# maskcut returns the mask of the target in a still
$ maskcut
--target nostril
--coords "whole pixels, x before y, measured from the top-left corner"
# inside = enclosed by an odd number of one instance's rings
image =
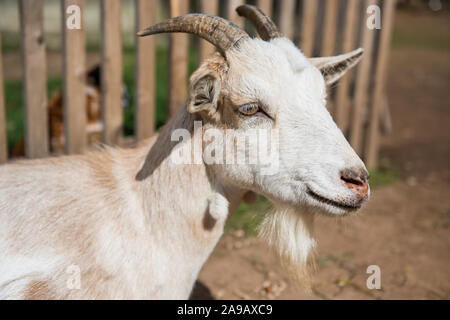
[[[344,181],[345,184],[361,186],[365,185],[364,184],[364,182],[357,178],[355,178],[347,177],[343,175],[341,175],[341,180]]]
[[[340,172],[340,179],[345,186],[352,191],[358,195],[362,198],[368,197],[369,188],[368,181],[368,175],[366,171],[347,169]]]
[[[360,170],[346,169],[342,171],[341,170],[340,177],[341,180],[347,187],[352,188],[364,188],[368,187],[368,182],[369,178],[368,173],[364,170]]]

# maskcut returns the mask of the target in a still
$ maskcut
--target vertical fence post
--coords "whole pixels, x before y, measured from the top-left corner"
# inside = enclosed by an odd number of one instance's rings
[[[244,22],[243,18],[238,15],[235,9],[246,2],[243,0],[228,0],[227,9],[227,19],[242,28],[244,24]]]
[[[46,80],[46,58],[45,45],[43,31],[43,0],[21,0],[19,3],[20,10],[21,30],[22,46],[24,97],[25,115],[25,153],[27,157],[32,158],[45,157],[48,153],[48,127]]]
[[[282,34],[288,38],[291,39],[293,38],[294,34],[293,22],[296,16],[295,8],[296,6],[296,1],[294,0],[282,0],[281,2],[280,15],[279,23]]]
[[[352,69],[340,80],[338,88],[337,86],[336,100],[335,119],[337,124],[344,133],[348,129],[349,106],[349,91]],[[345,53],[353,50],[357,31],[356,28],[357,24],[358,8],[359,0],[347,0],[346,17],[344,29],[342,52]]]
[[[155,66],[155,37],[147,37],[143,38],[137,37],[136,42],[136,67],[135,72],[136,82],[135,86],[136,90],[136,94],[135,126],[135,136],[138,141],[149,137],[153,135],[155,131]],[[142,30],[156,23],[156,0],[136,0],[136,31]]]
[[[302,21],[302,28],[300,41],[299,46],[303,52],[307,57],[311,57],[313,53],[315,41],[315,31],[316,19],[318,4],[318,0],[303,0],[303,12],[301,20]]]
[[[65,151],[67,154],[76,153],[81,153],[85,149],[87,140],[86,127],[86,97],[85,78],[86,74],[85,57],[85,34],[83,18],[83,0],[61,0],[63,40],[63,70],[64,114],[65,138]],[[76,18],[79,15],[81,25],[80,28],[71,28],[65,23],[70,23],[70,19]]]
[[[269,17],[273,16],[272,15],[273,0],[258,0],[257,3],[257,5],[261,11],[262,11]]]
[[[372,103],[368,136],[365,146],[365,159],[368,167],[375,168],[378,164],[379,130],[380,132],[379,123],[381,108],[384,101],[386,77],[387,71],[387,65],[389,57],[391,37],[394,20],[395,7],[396,1],[393,0],[389,1],[384,1],[382,16],[382,25],[379,45],[378,50],[377,65],[375,75],[374,97]]]
[[[338,0],[327,0],[326,2],[324,22],[322,41],[321,56],[329,56],[333,55],[335,46],[336,34],[337,25],[338,5]]]
[[[363,23],[360,25],[363,29],[362,36],[362,46],[365,50],[363,58],[358,68],[356,77],[355,94],[352,117],[351,121],[350,142],[355,151],[360,155],[362,151],[362,140],[364,121],[362,112],[367,105],[367,99],[370,75],[370,71],[372,63],[372,53],[375,34],[377,30],[372,30],[367,27],[366,22],[367,17],[366,10],[367,7],[376,3],[376,0],[367,0],[365,2]]]
[[[1,32],[0,35],[0,164],[7,162],[7,146],[6,129],[5,106],[4,93],[3,74],[2,51],[2,45]]]
[[[213,15],[217,15],[218,13],[218,4],[219,6],[218,0],[201,0],[200,5],[200,9],[202,13],[205,13]],[[215,47],[213,45],[202,39],[200,39],[199,48],[199,60],[200,64],[203,61],[210,55],[215,51]]]
[[[121,0],[111,1],[101,0],[101,21],[102,31],[101,35],[102,53],[101,78],[102,92],[102,110],[104,129],[104,133],[103,138],[104,142],[111,145],[120,143],[122,139],[123,112],[122,108],[122,50],[121,23]]]
[[[181,106],[186,97],[187,78],[188,68],[188,59],[189,39],[187,34],[173,33],[169,35],[171,40],[170,45],[170,71],[169,82],[170,80],[169,89],[169,116],[173,116]],[[185,0],[170,0],[170,13],[172,17],[179,16],[188,13],[189,7],[189,2]]]

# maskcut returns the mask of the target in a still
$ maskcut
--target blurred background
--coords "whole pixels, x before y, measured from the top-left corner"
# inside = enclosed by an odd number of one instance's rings
[[[387,35],[388,46],[383,46],[383,36],[379,30],[367,41],[363,23],[368,3],[380,5],[382,20],[386,1],[356,1],[361,4],[354,8],[354,28],[347,28],[349,2],[336,0],[314,0],[314,10],[308,13],[305,0],[283,1],[263,1],[275,21],[300,47],[308,45],[311,56],[318,56],[327,51],[331,54],[341,53],[347,45],[352,49],[373,42],[366,65],[347,76],[341,110],[339,97],[340,84],[330,89],[330,111],[336,119],[340,109],[344,115],[339,124],[354,145],[360,139],[361,153],[367,164],[368,151],[374,158],[370,161],[372,200],[358,215],[341,219],[318,217],[315,231],[319,245],[317,273],[314,277],[311,294],[299,289],[283,272],[278,260],[256,236],[258,224],[271,205],[262,197],[252,206],[242,204],[229,220],[225,235],[202,270],[193,298],[248,299],[450,299],[450,166],[450,102],[448,89],[450,84],[450,2],[442,0],[399,0],[394,7],[395,13],[388,18],[393,24]],[[137,69],[136,32],[139,0],[122,0],[120,14],[121,70],[120,139],[110,144],[134,145],[140,134],[144,139],[158,130],[172,114],[173,102],[174,74],[182,74],[181,87],[176,90],[179,99],[185,99],[187,79],[204,57],[200,40],[190,36],[184,39],[162,34],[154,37],[154,65],[143,73],[154,73],[154,96],[149,105],[152,109],[150,129],[137,133],[137,104]],[[6,116],[5,126],[8,160],[30,156],[26,142],[23,44],[21,40],[21,20],[18,0],[0,0],[1,55],[3,64],[4,109]],[[61,0],[43,0],[43,35],[46,53],[45,58],[46,124],[49,154],[66,154],[64,132],[64,85],[65,81]],[[104,141],[102,122],[102,28],[100,0],[84,1],[82,13],[84,23],[85,51],[87,146]],[[158,1],[154,1],[152,19],[157,22],[177,13],[207,11],[200,0]],[[218,15],[231,19],[252,33],[252,27],[232,14],[235,6],[245,1],[216,1],[215,9]],[[382,272],[382,290],[369,290],[366,286],[368,265],[378,265]],[[302,18],[313,21],[315,42],[306,38]],[[328,39],[326,33],[331,16],[330,12],[336,13],[331,27],[335,33]],[[183,51],[177,45],[187,49],[182,61],[175,54]],[[360,129],[350,127],[353,119],[359,119]],[[282,14],[288,7],[291,13],[289,20]],[[347,40],[350,30],[355,30],[352,40]],[[378,113],[374,113],[374,104],[378,100]],[[257,5],[259,1],[246,1]]]

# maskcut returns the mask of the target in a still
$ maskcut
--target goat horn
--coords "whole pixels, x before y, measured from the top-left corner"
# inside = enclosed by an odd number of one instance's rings
[[[138,36],[145,36],[162,33],[170,33],[179,32],[197,35],[211,43],[220,50],[224,56],[225,52],[232,47],[237,47],[240,40],[249,38],[248,34],[236,25],[222,18],[207,14],[187,14],[181,16],[169,19],[163,22],[159,23],[137,33]]]
[[[276,38],[282,37],[282,34],[278,30],[278,29],[272,20],[267,16],[258,8],[252,5],[240,5],[236,10],[239,15],[244,17],[248,19],[255,26],[258,33],[261,38],[266,41]]]

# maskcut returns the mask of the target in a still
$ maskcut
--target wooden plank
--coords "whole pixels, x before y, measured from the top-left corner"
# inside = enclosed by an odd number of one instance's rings
[[[3,74],[2,51],[2,45],[1,32],[0,34],[0,164],[5,163],[7,160],[8,155],[7,154],[7,142],[6,129],[5,106],[4,93]]]
[[[335,43],[336,37],[337,24],[338,12],[338,0],[326,0],[325,7],[325,11],[323,32],[322,39],[321,56],[330,56],[334,54]]]
[[[121,1],[117,1],[101,0],[101,20],[102,32],[101,36],[102,50],[101,78],[102,92],[102,111],[104,127],[103,140],[106,144],[112,145],[116,145],[120,143],[122,136],[123,115],[122,104],[122,48],[121,25]]]
[[[294,0],[282,0],[281,2],[280,13],[280,20],[279,18],[280,29],[281,33],[288,38],[291,39],[293,38],[294,34],[293,22],[296,15],[295,9],[296,5],[296,1]]]
[[[346,132],[348,127],[349,111],[349,90],[352,72],[351,69],[338,83],[336,95],[336,100],[335,118],[336,122],[343,132]],[[345,53],[354,49],[357,30],[357,23],[359,11],[358,12],[360,0],[347,0],[346,16],[343,39],[342,52]]]
[[[67,154],[80,153],[85,149],[87,140],[86,127],[86,105],[85,78],[86,74],[85,57],[85,34],[83,16],[83,0],[61,0],[63,37],[63,81],[64,103],[65,146],[65,151]],[[67,13],[66,10],[73,5],[78,6],[81,11],[81,29],[69,29],[66,25],[66,19],[76,13]]]
[[[362,140],[364,121],[362,116],[362,112],[367,105],[367,100],[370,72],[372,61],[372,56],[373,46],[376,29],[374,30],[367,28],[365,22],[360,25],[363,29],[362,36],[362,46],[365,50],[363,59],[361,61],[357,71],[355,91],[355,97],[354,101],[350,132],[350,142],[355,151],[360,155],[362,151]],[[376,0],[365,0],[365,8],[376,3]]]
[[[156,70],[155,65],[155,37],[144,37],[146,38],[137,37],[136,42],[136,98],[135,123],[135,136],[138,141],[149,137],[153,135],[155,131],[155,74]],[[156,1],[141,0],[137,0],[136,5],[136,31],[142,30],[156,23]]]
[[[383,100],[381,107],[380,114],[380,133],[383,135],[388,134],[392,132],[392,124],[391,113],[389,103],[386,95],[385,94],[382,100]]]
[[[316,20],[318,5],[318,0],[303,0],[303,14],[301,19],[302,23],[302,28],[300,42],[298,45],[306,56],[310,58],[313,53],[315,42],[315,30]]]
[[[258,0],[257,3],[257,7],[269,17],[272,17],[273,4],[273,0]]]
[[[188,62],[189,39],[187,34],[179,33],[172,33],[170,36],[170,54],[169,97],[169,116],[173,116],[182,105],[187,96],[187,84]],[[188,13],[189,7],[189,2],[184,0],[170,0],[171,17],[176,17]]]
[[[21,0],[19,3],[20,11],[21,29],[22,47],[24,96],[25,118],[25,153],[28,158],[37,158],[47,156],[48,152],[48,126],[46,82],[46,58],[45,45],[43,31],[43,0]]]
[[[236,8],[245,3],[245,1],[243,0],[228,0],[227,11],[227,19],[242,28],[243,28],[244,24],[244,19],[237,14],[236,9]]]
[[[205,13],[213,15],[218,15],[218,13],[219,5],[218,0],[201,0],[200,3],[200,12]],[[200,64],[203,61],[215,51],[215,47],[206,41],[202,39],[200,39],[199,48],[199,60]]]
[[[378,53],[377,65],[375,73],[374,96],[370,115],[370,122],[366,145],[365,146],[365,157],[367,166],[371,168],[376,168],[378,164],[379,134],[379,127],[380,111],[382,111],[384,99],[385,99],[385,86],[387,78],[387,67],[389,58],[391,38],[395,12],[395,1],[384,1],[382,13],[382,25]],[[385,107],[387,110],[387,103],[385,103]]]

